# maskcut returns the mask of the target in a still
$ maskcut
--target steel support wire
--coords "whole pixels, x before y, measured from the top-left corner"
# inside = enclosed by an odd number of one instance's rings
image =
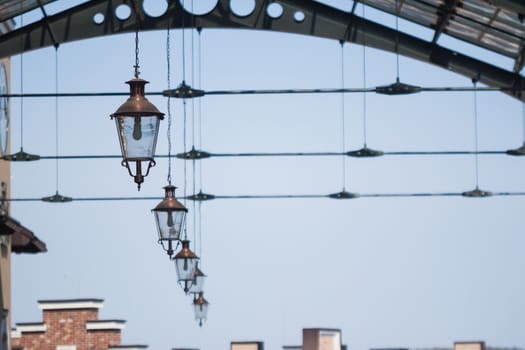
[[[289,94],[298,94],[353,93],[382,93],[380,87],[371,87],[369,88],[327,88],[321,89],[317,88],[311,89],[253,89],[225,90],[221,90],[203,91],[199,94],[185,93],[175,93],[170,90],[166,90],[161,92],[148,92],[148,96],[159,96],[185,98],[199,97],[207,95],[248,95]],[[15,98],[40,98],[63,97],[102,97],[125,96],[129,96],[129,92],[84,92],[54,93],[16,93],[0,94],[0,97]],[[417,92],[469,92],[474,90],[479,91],[508,91],[515,90],[514,88],[498,87],[418,87]]]
[[[342,152],[257,152],[235,153],[210,153],[202,151],[198,151],[198,153],[191,153],[189,152],[169,155],[165,154],[161,155],[155,155],[156,158],[176,158],[188,160],[195,159],[203,159],[215,157],[227,158],[244,157],[318,157],[340,156],[345,155],[360,158],[365,158],[370,156],[360,154],[356,151]],[[389,151],[379,154],[390,156],[423,156],[470,155],[477,153],[474,151]],[[59,155],[55,156],[51,155],[39,156],[35,160],[76,159],[113,159],[122,158],[122,155]],[[495,155],[510,154],[505,150],[486,150],[484,151],[478,151],[477,154],[484,155]],[[2,159],[6,161],[16,161],[4,156]]]
[[[409,198],[432,197],[473,197],[467,195],[468,192],[425,192],[421,193],[371,193],[359,194],[352,197],[341,197],[337,198],[330,194],[270,194],[266,195],[262,194],[258,195],[217,195],[201,194],[190,195],[185,197],[180,197],[183,199],[201,201],[216,199],[320,199],[324,198],[337,199],[377,198]],[[163,197],[155,196],[142,196],[138,197],[73,197],[67,202],[110,201],[130,201],[161,200]],[[524,196],[525,192],[510,192],[490,192],[490,195],[482,197],[507,196]],[[43,201],[43,198],[9,198],[5,201],[16,202],[36,202]]]

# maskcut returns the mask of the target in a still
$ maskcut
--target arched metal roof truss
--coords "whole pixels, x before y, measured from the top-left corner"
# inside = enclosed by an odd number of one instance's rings
[[[50,16],[46,14],[44,4],[51,1],[28,1],[25,8],[17,9],[12,0],[0,0],[0,20],[7,21],[25,11],[40,7],[43,14],[42,19],[21,28],[0,35],[0,57],[12,56],[19,53],[73,41],[135,31],[138,17],[140,30],[165,30],[169,26],[173,28],[230,28],[268,30],[307,35],[355,43],[399,54],[447,69],[495,88],[501,88],[507,93],[525,102],[525,79],[520,73],[525,61],[525,40],[523,18],[525,11],[525,2],[518,0],[454,0],[355,0],[351,11],[347,12],[310,0],[256,0],[254,10],[247,16],[238,16],[230,9],[230,0],[219,0],[214,8],[204,15],[194,15],[184,10],[179,1],[170,0],[165,13],[157,17],[150,16],[138,5],[138,16],[133,15],[123,20],[116,17],[116,8],[123,3],[130,5],[130,0],[92,0]],[[356,15],[355,9],[358,2],[432,29],[434,33],[432,40],[426,41],[409,33],[405,33]],[[511,58],[515,61],[513,69],[505,69],[459,52],[440,46],[437,40],[445,34]],[[271,17],[267,11],[268,5],[274,2],[281,4],[283,12],[279,17]],[[96,15],[104,21],[95,21]]]

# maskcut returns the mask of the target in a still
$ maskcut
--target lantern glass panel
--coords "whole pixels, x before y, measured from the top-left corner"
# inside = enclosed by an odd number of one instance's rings
[[[115,119],[121,145],[122,155],[124,159],[131,160],[140,160],[149,159],[154,158],[156,142],[160,123],[160,119],[157,115],[147,116],[138,116],[129,115],[125,116],[116,116]]]
[[[194,272],[195,266],[197,259],[195,258],[181,258],[177,259],[176,257],[175,262],[176,270],[179,282],[180,281],[192,281],[194,276]]]
[[[195,319],[198,320],[204,319],[204,321],[207,317],[208,309],[208,303],[200,304],[202,303],[194,303],[194,309]]]
[[[203,291],[204,287],[204,283],[206,279],[206,276],[204,275],[194,276],[193,282],[190,288],[189,292],[195,294],[204,292]]]
[[[154,210],[155,220],[156,222],[160,240],[178,240],[180,237],[181,230],[184,226],[185,219],[186,215],[186,211],[158,211]]]

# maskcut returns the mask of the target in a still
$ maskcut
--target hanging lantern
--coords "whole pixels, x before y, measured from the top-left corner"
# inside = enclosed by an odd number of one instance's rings
[[[190,250],[189,245],[190,241],[186,240],[182,240],[182,249],[176,254],[174,258],[178,279],[179,283],[183,284],[184,293],[188,293],[190,287],[193,282],[196,263],[199,258]]]
[[[151,211],[154,213],[158,234],[159,241],[170,257],[173,255],[173,251],[172,242],[180,239],[180,235],[184,227],[186,215],[188,211],[175,197],[175,191],[176,187],[171,185],[164,186],[165,192],[165,198]]]
[[[138,186],[139,191],[145,177],[149,174],[150,168],[156,164],[154,160],[155,150],[160,122],[164,118],[164,114],[159,111],[145,96],[145,85],[149,82],[139,78],[139,52],[138,23],[135,33],[135,55],[134,78],[126,82],[130,88],[130,97],[110,117],[115,119],[123,159],[121,164],[127,168],[129,173],[134,179]],[[135,162],[135,174],[130,166],[130,162]],[[145,161],[147,169],[143,175],[142,164]]]
[[[208,311],[209,304],[207,300],[203,297],[203,294],[204,293],[200,292],[193,302],[195,318],[199,323],[199,327],[200,325],[202,328],[203,321],[206,320]]]
[[[155,150],[160,122],[164,118],[164,114],[159,111],[154,105],[147,100],[144,93],[146,81],[137,77],[127,82],[130,87],[130,96],[126,102],[120,106],[116,112],[110,116],[115,119],[123,159],[121,164],[127,168],[129,173],[134,179],[138,186],[139,191],[141,185],[144,181],[144,177],[148,175],[151,167],[156,164],[154,160]],[[143,162],[147,163],[145,173],[143,174]],[[135,163],[134,173],[130,164]]]
[[[200,270],[198,264],[198,260],[195,265],[194,273],[194,277],[191,286],[189,290],[189,293],[194,294],[198,294],[203,292],[204,283],[206,279],[207,276]]]

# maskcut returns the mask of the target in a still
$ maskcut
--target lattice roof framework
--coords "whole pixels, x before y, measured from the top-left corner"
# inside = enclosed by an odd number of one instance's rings
[[[117,18],[116,9],[122,4],[132,7],[130,0],[92,0],[68,7],[66,2],[61,2],[65,9],[57,12],[48,11],[49,7],[58,4],[53,0],[0,0],[0,42],[0,56],[5,57],[40,48],[94,37],[134,31],[138,17],[140,30],[165,30],[169,20],[170,27],[237,28],[277,31],[302,34],[352,42],[400,54],[451,70],[492,87],[508,89],[504,91],[525,102],[525,79],[521,73],[525,62],[525,1],[515,0],[348,0],[348,11],[338,8],[335,0],[316,1],[312,0],[256,0],[252,11],[246,15],[239,15],[232,10],[230,0],[218,0],[216,5],[203,15],[195,15],[183,10],[180,1],[169,0],[165,13],[158,16],[150,16],[144,7],[146,0],[139,0],[138,16],[131,15],[127,18]],[[355,8],[361,4],[388,13],[433,31],[432,40],[425,40],[408,31],[403,31],[359,16]],[[480,55],[474,57],[456,49],[440,46],[440,39],[444,36],[449,36],[510,59],[514,62],[513,67],[502,67],[489,63]],[[19,15],[40,9],[41,19],[13,30],[13,21]],[[276,3],[282,8],[282,15],[272,17],[267,10],[271,3]]]

